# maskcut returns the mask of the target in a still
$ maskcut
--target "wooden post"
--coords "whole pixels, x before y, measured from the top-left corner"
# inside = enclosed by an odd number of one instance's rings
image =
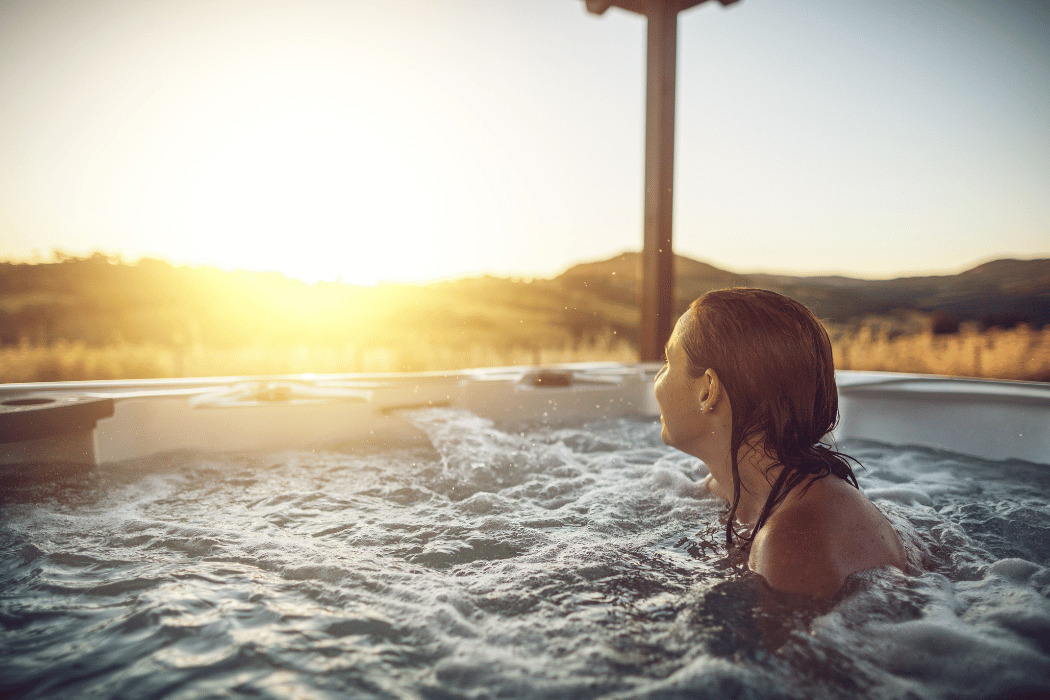
[[[647,16],[646,144],[643,252],[639,300],[640,314],[639,339],[639,354],[642,361],[660,360],[674,324],[675,299],[674,262],[672,243],[673,169],[674,151],[676,71],[677,14],[708,0],[585,0],[588,12],[601,14],[611,7],[617,7]],[[731,5],[739,0],[717,0],[723,6]]]
[[[647,52],[644,229],[640,299],[639,355],[642,361],[662,360],[665,344],[672,330],[675,301],[672,237],[676,72],[677,19],[678,9],[672,3],[657,0],[647,3]]]

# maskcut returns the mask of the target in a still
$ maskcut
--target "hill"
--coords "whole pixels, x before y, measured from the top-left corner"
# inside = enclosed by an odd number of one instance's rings
[[[955,275],[910,277],[882,280],[869,280],[838,276],[800,276],[729,272],[691,258],[675,255],[676,303],[681,313],[695,297],[709,290],[731,286],[750,286],[778,291],[806,303],[820,318],[841,323],[872,315],[884,315],[903,310],[911,310],[948,317],[957,322],[974,321],[986,326],[1011,326],[1023,321],[1041,327],[1050,324],[1050,259],[992,261]],[[641,267],[641,255],[632,251],[606,260],[575,265],[555,279],[567,286],[621,301],[637,298]]]
[[[637,325],[641,254],[629,251],[605,260],[575,265],[553,279],[517,280],[486,276],[422,285],[387,285],[363,287],[339,283],[308,284],[279,274],[175,266],[165,261],[145,259],[130,264],[100,254],[42,264],[0,263],[0,346],[29,342],[37,345],[66,341],[99,345],[117,342],[144,342],[232,347],[254,344],[307,343],[391,344],[410,336],[422,343],[542,346],[566,337],[575,345],[608,336],[632,339]],[[1023,321],[1038,327],[1050,324],[1050,260],[997,260],[955,275],[869,280],[830,276],[814,277],[731,272],[682,256],[676,256],[676,303],[680,313],[702,292],[729,286],[755,286],[785,293],[810,306],[821,319],[840,324],[904,311],[938,315],[953,323],[974,321],[985,326],[1011,326]]]
[[[0,381],[16,381],[441,369],[499,365],[635,359],[640,254],[626,253],[605,260],[575,265],[554,278],[525,281],[487,276],[420,285],[357,286],[333,282],[309,284],[278,274],[176,266],[158,259],[128,263],[101,254],[40,264],[0,263]],[[1039,332],[1029,327],[1050,324],[1050,261],[999,260],[956,275],[874,280],[834,276],[811,277],[730,272],[697,260],[677,257],[677,301],[679,312],[704,291],[731,286],[756,286],[780,291],[806,303],[827,323],[840,367],[1038,379],[1050,376],[1050,326]],[[1022,320],[1030,325],[1004,331]]]

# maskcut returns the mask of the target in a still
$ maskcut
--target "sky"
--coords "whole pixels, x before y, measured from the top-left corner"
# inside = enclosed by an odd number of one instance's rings
[[[49,260],[53,252],[166,258],[180,264],[275,270],[308,280],[419,282],[485,274],[520,277],[553,276],[571,265],[642,248],[646,20],[615,7],[598,17],[573,0],[0,0],[0,259]],[[958,272],[993,258],[1050,258],[1050,4],[1037,0],[743,0],[727,7],[708,1],[679,15],[674,218],[674,251],[733,271],[890,277]]]

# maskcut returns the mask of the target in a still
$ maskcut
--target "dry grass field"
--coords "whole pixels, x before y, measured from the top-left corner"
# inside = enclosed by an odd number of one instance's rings
[[[184,377],[448,370],[488,366],[533,365],[594,361],[632,362],[637,359],[637,352],[630,344],[613,341],[574,346],[570,344],[556,347],[514,346],[501,348],[480,345],[464,348],[379,347],[359,348],[351,346],[259,346],[236,348],[175,347],[152,344],[120,344],[92,347],[79,343],[60,342],[49,346],[24,344],[0,348],[0,383],[17,382]]]
[[[1023,325],[1010,329],[991,329],[984,332],[967,328],[953,334],[934,334],[929,331],[898,335],[873,333],[870,328],[863,328],[860,332],[832,334],[836,365],[840,369],[892,371],[928,374],[1023,380],[1050,381],[1050,327],[1039,330]]]
[[[448,370],[487,366],[532,365],[590,361],[634,362],[638,354],[633,339],[639,323],[637,300],[640,257],[630,252],[599,263],[582,264],[553,279],[522,279],[485,276],[418,285],[381,284],[371,288],[330,282],[311,285],[279,274],[183,267],[147,258],[131,264],[100,253],[84,258],[57,255],[51,264],[0,263],[0,382]],[[1050,317],[1044,313],[1050,280],[1050,261],[999,261],[956,276],[875,283],[741,277],[683,258],[679,263],[678,310],[707,289],[739,284],[770,284],[832,320],[826,321],[839,368],[1050,381]],[[952,313],[929,306],[929,299],[941,299]]]
[[[274,345],[210,349],[202,346],[122,343],[98,346],[62,341],[48,345],[20,344],[0,347],[0,382],[16,382],[138,378],[444,370],[489,366],[530,365],[591,361],[631,362],[637,358],[635,347],[611,334],[586,343],[552,345],[502,344],[477,344],[467,347],[421,347],[417,345],[358,347],[347,345]],[[1023,380],[1050,381],[1050,328],[1035,329],[1022,325],[1014,328],[981,331],[965,327],[954,334],[935,334],[926,329],[903,332],[868,322],[857,328],[831,328],[837,367],[843,369],[876,370]]]

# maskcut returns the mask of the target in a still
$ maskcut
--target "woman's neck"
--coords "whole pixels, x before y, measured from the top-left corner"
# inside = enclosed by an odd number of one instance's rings
[[[742,524],[752,526],[757,522],[772,490],[773,486],[783,467],[763,449],[759,447],[744,445],[738,453],[738,471],[740,482],[740,497],[734,518]]]

